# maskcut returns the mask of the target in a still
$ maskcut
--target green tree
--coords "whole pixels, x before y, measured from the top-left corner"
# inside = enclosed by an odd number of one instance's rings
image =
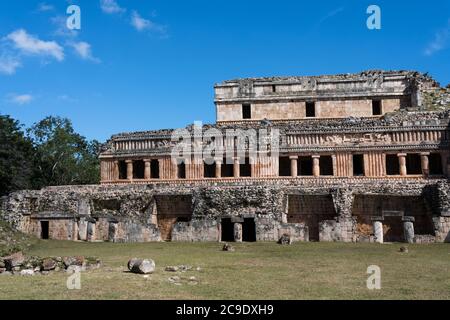
[[[34,153],[33,146],[30,140],[26,137],[21,129],[19,122],[5,115],[0,115],[0,196],[16,190],[23,189],[28,189],[33,187],[34,163]]]
[[[88,141],[82,136],[75,132],[70,119],[50,116],[35,124],[27,131],[36,151],[36,157],[38,165],[37,183],[41,186],[56,185],[89,184],[95,184],[99,182],[99,164],[98,157],[99,143],[96,141]]]

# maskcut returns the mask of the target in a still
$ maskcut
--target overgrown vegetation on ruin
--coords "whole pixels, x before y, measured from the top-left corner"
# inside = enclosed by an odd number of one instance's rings
[[[235,252],[222,252],[220,243],[138,243],[130,244],[108,243],[84,243],[64,241],[41,241],[38,245],[31,247],[28,254],[44,257],[49,256],[98,256],[103,264],[101,268],[81,274],[81,290],[68,290],[66,286],[67,272],[56,272],[49,275],[21,276],[0,276],[0,299],[450,299],[450,289],[449,266],[450,250],[447,244],[417,245],[408,245],[409,253],[399,253],[400,244],[377,245],[364,243],[355,244],[345,243],[296,243],[286,246],[266,242],[234,244]],[[148,277],[125,272],[127,260],[134,257],[150,258],[156,261],[156,271]],[[381,269],[381,290],[369,290],[366,286],[368,265],[378,265]],[[193,265],[192,270],[184,272],[166,272],[163,268],[174,265]],[[176,285],[168,279],[174,276],[180,277],[182,285]],[[182,280],[196,277],[197,284]]]
[[[36,243],[37,239],[31,236],[25,234],[21,232],[15,230],[6,222],[0,219],[0,257],[6,256],[6,255],[21,251],[28,251],[32,245]],[[0,214],[1,217],[1,211]]]
[[[0,115],[0,196],[16,190],[27,189],[39,189],[45,186],[56,185],[89,184],[99,182],[99,165],[98,156],[99,142],[88,140],[74,131],[72,124],[68,119],[56,117],[48,117],[36,123],[24,131],[22,124],[8,116]]]

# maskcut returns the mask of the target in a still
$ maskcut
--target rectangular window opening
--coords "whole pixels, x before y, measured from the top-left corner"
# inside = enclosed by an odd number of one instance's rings
[[[332,176],[333,174],[333,166],[332,157],[330,156],[321,156],[319,161],[320,169],[320,175],[323,176]]]
[[[429,169],[430,175],[441,175],[443,174],[442,161],[441,155],[438,153],[431,153],[429,156]]]
[[[312,157],[310,156],[303,156],[298,158],[298,175],[303,176],[312,176],[313,174],[313,166]]]
[[[153,159],[152,161],[151,159],[151,175],[152,179],[158,179],[160,178],[159,167],[159,161],[157,159]]]
[[[177,173],[178,179],[186,179],[186,166],[184,162],[177,164]]]
[[[133,179],[144,179],[145,164],[143,160],[137,160],[133,161]]]
[[[372,115],[380,115],[382,114],[381,101],[382,100],[372,100]]]
[[[353,157],[353,176],[364,176],[364,156],[361,154],[354,154]]]
[[[251,105],[249,104],[243,104],[242,107],[242,115],[243,119],[251,119]]]
[[[314,117],[316,116],[315,107],[315,102],[306,102],[306,117]]]
[[[395,154],[387,154],[386,157],[386,174],[389,175],[398,175],[400,174],[400,170],[398,156]]]
[[[290,164],[290,160],[289,157],[280,157],[279,160],[279,176],[291,176]]]

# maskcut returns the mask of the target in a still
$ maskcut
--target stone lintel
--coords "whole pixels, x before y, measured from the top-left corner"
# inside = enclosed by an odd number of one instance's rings
[[[384,216],[371,216],[371,221],[384,221]]]
[[[404,216],[404,212],[402,211],[387,210],[383,210],[382,213],[383,217],[388,216],[402,216],[400,217]]]
[[[40,220],[45,219],[74,219],[78,216],[77,215],[72,213],[67,212],[49,211],[44,211],[33,214],[31,214],[31,218],[34,219]]]

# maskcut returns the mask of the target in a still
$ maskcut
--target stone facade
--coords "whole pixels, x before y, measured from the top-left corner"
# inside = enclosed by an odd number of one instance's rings
[[[449,156],[450,90],[442,88],[430,77],[416,72],[393,72],[371,71],[358,74],[314,77],[264,78],[232,80],[215,86],[217,115],[217,123],[200,127],[189,126],[184,129],[187,133],[203,136],[197,144],[203,151],[211,142],[215,146],[229,146],[233,151],[230,157],[213,158],[211,163],[193,158],[173,159],[172,152],[177,143],[173,138],[174,129],[116,134],[104,145],[101,155],[101,185],[49,187],[41,190],[15,192],[1,200],[1,211],[5,219],[18,229],[45,238],[90,241],[134,242],[157,241],[275,241],[286,234],[294,241],[392,242],[399,241],[424,243],[435,242],[450,242]],[[237,143],[241,136],[212,139],[209,135],[212,129],[220,133],[239,129],[244,131],[263,130],[268,133],[267,144],[280,146],[277,155],[249,157],[248,140],[243,147]],[[281,133],[275,139],[273,132]]]

